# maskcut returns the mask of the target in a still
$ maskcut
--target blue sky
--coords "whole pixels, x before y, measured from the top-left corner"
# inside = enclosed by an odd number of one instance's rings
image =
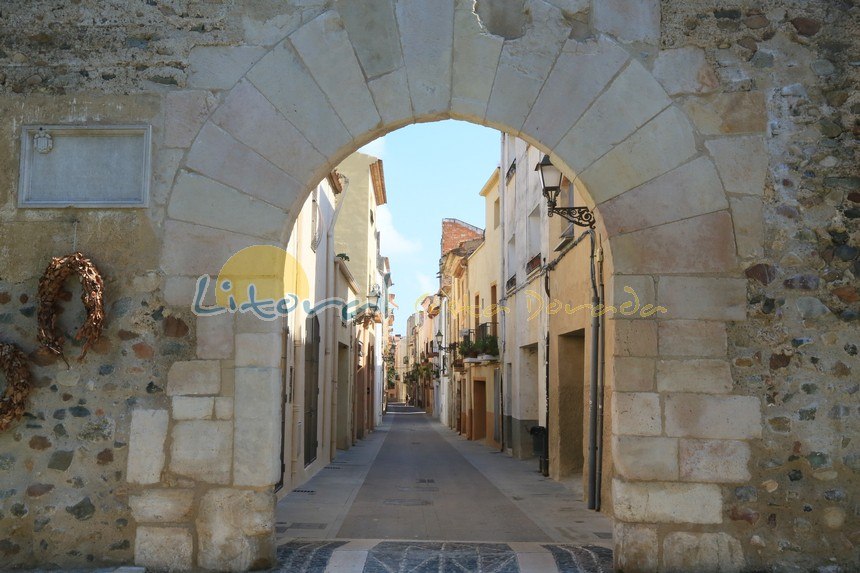
[[[484,228],[484,207],[479,192],[499,162],[500,136],[498,131],[464,122],[449,120],[440,122],[411,125],[391,133],[365,146],[361,151],[383,159],[388,203],[378,214],[382,254],[390,258],[396,301],[400,308],[396,313],[395,333],[405,334],[407,317],[414,311],[416,301],[422,294],[436,292],[438,285],[437,273],[440,254],[441,222],[442,218],[457,218]]]

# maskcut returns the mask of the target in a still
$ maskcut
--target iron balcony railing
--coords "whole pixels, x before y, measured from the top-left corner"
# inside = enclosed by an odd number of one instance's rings
[[[498,322],[486,322],[481,324],[480,324],[477,330],[476,336],[476,340],[485,339],[491,336],[496,338],[498,335]]]

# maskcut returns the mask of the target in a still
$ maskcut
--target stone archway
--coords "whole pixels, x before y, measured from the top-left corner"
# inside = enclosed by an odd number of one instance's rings
[[[190,83],[221,95],[216,103],[206,91],[171,92],[167,119],[180,120],[174,147],[188,149],[177,171],[167,208],[161,267],[167,278],[167,298],[181,305],[191,298],[194,277],[215,273],[231,254],[249,244],[282,242],[307,191],[349,153],[376,137],[409,123],[456,118],[502,129],[536,144],[579,179],[607,230],[613,281],[609,303],[627,284],[670,311],[658,319],[607,321],[607,384],[613,391],[615,555],[624,571],[682,568],[693,558],[701,571],[744,564],[743,549],[724,520],[724,489],[748,478],[749,442],[761,437],[761,399],[736,391],[725,355],[725,323],[745,319],[746,281],[740,278],[741,261],[760,252],[760,196],[764,177],[763,98],[757,93],[703,95],[716,86],[702,56],[695,50],[673,50],[640,60],[643,46],[653,45],[659,35],[659,13],[650,2],[623,9],[620,2],[521,2],[524,12],[485,15],[489,32],[466,0],[370,0],[341,3],[297,28],[271,49],[228,48],[232,59],[200,58]],[[192,552],[195,567],[241,570],[268,563],[273,556],[273,484],[277,481],[279,325],[204,324],[198,323],[198,359],[174,364],[167,385],[175,395],[195,394],[194,383],[222,389],[221,377],[234,379],[233,414],[223,420],[197,423],[197,429],[222,446],[212,455],[219,472],[198,472],[196,513],[183,524],[137,523],[136,556],[142,564],[159,546]],[[169,464],[194,461],[194,445],[183,445],[184,430],[163,411],[138,410],[132,422],[132,447],[158,425],[170,439]],[[159,491],[159,482],[132,470],[135,458],[130,459],[129,481],[143,494]],[[233,340],[223,340],[223,330],[233,328]]]

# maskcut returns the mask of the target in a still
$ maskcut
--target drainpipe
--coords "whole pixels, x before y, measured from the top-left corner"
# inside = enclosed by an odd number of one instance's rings
[[[545,336],[545,386],[546,408],[546,415],[544,445],[544,459],[541,468],[542,473],[545,477],[549,475],[549,450],[550,428],[550,343],[549,322],[547,317]],[[551,300],[549,273],[545,274],[545,281],[544,285],[548,301]]]
[[[592,292],[591,356],[591,365],[589,395],[590,400],[589,409],[589,432],[588,465],[589,474],[588,487],[588,509],[597,509],[597,486],[596,478],[598,454],[598,381],[599,351],[598,344],[600,332],[600,316],[596,316],[596,311],[600,302],[600,296],[597,286],[595,267],[595,242],[594,231],[590,229],[590,268]]]
[[[335,273],[337,269],[334,254],[334,229],[343,205],[343,198],[336,206],[326,233],[327,280],[326,291],[327,297],[333,297],[335,288]],[[335,355],[333,349],[340,349],[337,340],[337,328],[340,317],[339,312],[329,312],[329,328],[326,336],[327,340],[326,350],[327,354],[325,380],[334,382],[336,367],[334,363]],[[334,423],[330,423],[330,461],[335,459],[337,435],[337,399],[338,393],[332,383],[331,414]],[[349,184],[347,177],[342,176],[342,195],[347,192]],[[349,381],[337,381],[338,386],[343,382]]]
[[[498,282],[500,295],[497,301],[500,307],[507,297],[506,288],[506,273],[505,266],[507,247],[505,228],[506,213],[505,208],[505,178],[501,171],[502,166],[506,164],[507,159],[504,153],[505,134],[500,134],[500,156],[502,160],[499,167],[499,174],[500,228],[501,245],[499,254],[500,262]],[[506,352],[506,313],[498,311],[499,323],[498,342],[499,346],[501,400],[500,408],[502,417],[501,431],[501,452],[505,451],[504,403],[503,399],[504,395]],[[513,390],[513,379],[510,383]]]
[[[599,511],[601,506],[602,463],[604,420],[605,358],[605,313],[600,315],[599,334],[599,355],[600,359],[599,366],[598,416],[596,450],[598,455],[594,481],[595,497],[595,510]],[[603,266],[603,247],[598,247],[597,256],[599,283],[599,296],[601,301],[605,301]]]

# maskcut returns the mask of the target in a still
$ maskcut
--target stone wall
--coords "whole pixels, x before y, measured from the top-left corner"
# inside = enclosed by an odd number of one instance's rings
[[[764,182],[762,239],[737,246],[748,253],[747,321],[728,327],[728,351],[734,388],[765,399],[762,439],[751,446],[748,482],[725,492],[725,519],[732,522],[749,563],[772,563],[777,571],[820,567],[819,571],[847,571],[857,567],[860,453],[858,449],[858,329],[860,258],[860,185],[857,137],[860,133],[860,69],[857,65],[860,10],[856,2],[663,2],[662,47],[702,46],[723,91],[739,95],[760,89],[767,101],[769,171]],[[734,216],[744,210],[744,198],[731,200]],[[758,186],[759,181],[738,181],[737,185]]]

